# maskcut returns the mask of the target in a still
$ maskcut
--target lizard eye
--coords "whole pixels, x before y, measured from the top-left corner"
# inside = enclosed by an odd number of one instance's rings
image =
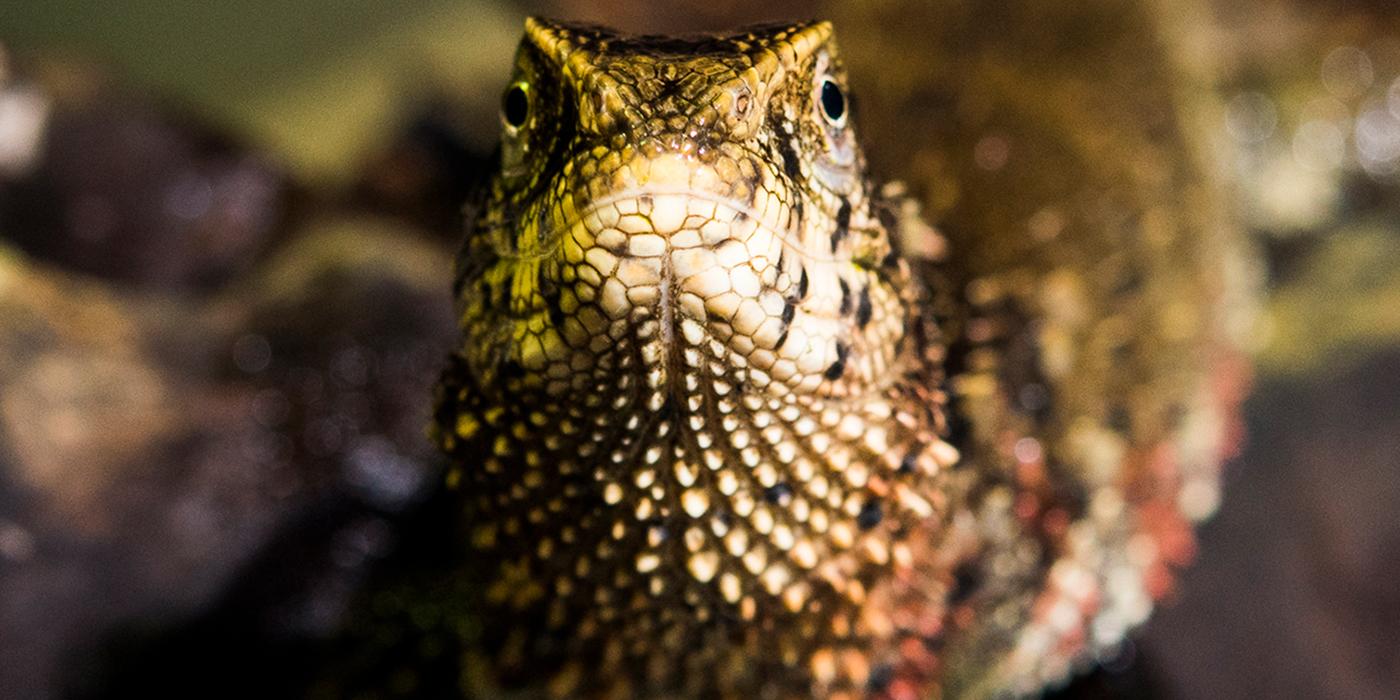
[[[510,130],[517,130],[524,126],[528,116],[530,103],[528,91],[528,84],[524,82],[519,82],[509,86],[502,99],[501,116],[504,123]]]
[[[820,108],[823,118],[832,126],[839,127],[844,124],[846,115],[846,100],[844,94],[839,85],[830,78],[824,78],[821,83],[819,89],[819,98]]]

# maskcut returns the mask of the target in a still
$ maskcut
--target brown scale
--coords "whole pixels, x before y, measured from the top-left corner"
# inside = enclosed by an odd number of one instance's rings
[[[1028,308],[1013,281],[991,279],[953,293],[962,271],[943,269],[944,244],[898,187],[871,184],[849,112],[843,67],[828,23],[763,28],[721,38],[626,37],[600,29],[530,20],[503,103],[501,163],[488,188],[474,204],[457,283],[463,339],[439,388],[436,436],[455,464],[448,481],[462,499],[467,564],[459,573],[473,624],[454,628],[464,650],[461,692],[491,697],[511,690],[574,697],[917,697],[934,692],[970,654],[1005,686],[1026,683],[1019,659],[1102,617],[1119,615],[1131,590],[1106,589],[1096,559],[1081,550],[1099,540],[1122,546],[1134,526],[1079,495],[1096,487],[1095,474],[1059,473],[1031,452],[1043,427],[984,386],[1040,386],[1041,340],[1025,330],[1042,309]],[[966,468],[946,438],[945,365],[959,371],[950,381],[977,453]],[[1024,626],[985,635],[984,616]],[[1058,569],[1046,552],[1066,552]]]

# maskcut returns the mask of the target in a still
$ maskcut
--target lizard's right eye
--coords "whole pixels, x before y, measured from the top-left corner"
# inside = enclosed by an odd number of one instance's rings
[[[519,82],[510,86],[505,93],[502,100],[501,116],[505,125],[512,130],[516,130],[524,126],[528,116],[530,103],[527,83]]]
[[[839,85],[830,78],[825,78],[820,85],[819,101],[822,115],[826,121],[834,127],[844,126],[846,114],[846,99]]]

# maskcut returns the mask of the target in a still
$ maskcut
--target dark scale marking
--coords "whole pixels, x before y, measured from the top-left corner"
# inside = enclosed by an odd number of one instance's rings
[[[797,297],[801,301],[806,298],[809,286],[809,278],[805,266],[801,271],[798,284]]]
[[[504,276],[499,287],[502,296],[508,304],[509,303],[513,292],[514,282],[514,271],[509,271]]]
[[[1179,402],[1173,402],[1168,406],[1163,423],[1171,430],[1179,429],[1187,417],[1189,412],[1188,407]]]
[[[504,377],[511,378],[518,378],[524,376],[524,369],[518,362],[512,359],[508,359],[501,363],[501,373]]]
[[[841,300],[839,310],[840,315],[845,316],[851,312],[851,295],[849,285],[842,277],[839,282],[841,293]]]
[[[1116,297],[1127,297],[1141,290],[1145,282],[1145,274],[1139,265],[1130,263],[1127,270],[1121,275],[1114,286],[1112,294]]]
[[[796,303],[791,300],[786,300],[781,316],[781,321],[786,329],[793,319],[795,315]]]
[[[779,482],[765,490],[765,499],[770,503],[781,506],[786,506],[791,500],[793,496],[793,488],[786,482]]]
[[[556,290],[554,294],[545,297],[546,308],[548,316],[552,325],[556,328],[562,328],[565,322],[566,316],[562,309],[560,302],[560,293]]]
[[[893,666],[889,664],[880,664],[872,668],[867,683],[867,688],[870,692],[877,693],[881,693],[888,689],[895,676],[895,670]]]
[[[1113,360],[1118,363],[1130,362],[1134,354],[1134,348],[1132,342],[1122,342],[1114,345],[1110,351]]]
[[[868,286],[861,290],[857,304],[856,315],[856,322],[859,328],[864,329],[870,321],[873,313],[869,290]]]
[[[777,139],[777,147],[782,161],[784,173],[792,182],[801,182],[800,160],[790,140],[788,139]]]
[[[972,426],[970,420],[958,413],[949,412],[946,416],[947,422],[947,434],[944,439],[950,444],[956,446],[968,445],[972,435]],[[973,464],[972,460],[960,460],[954,464],[954,469],[959,469]]]
[[[482,307],[487,310],[490,310],[494,304],[493,291],[489,281],[483,277],[479,285],[480,293],[480,298],[482,302]]]
[[[898,472],[904,474],[914,473],[919,455],[919,451],[909,451],[903,458],[898,468]]]
[[[877,526],[883,519],[883,510],[880,501],[872,499],[863,505],[856,519],[857,525],[863,530],[869,530]]]
[[[1109,428],[1121,434],[1126,435],[1131,434],[1131,415],[1127,407],[1121,404],[1115,404],[1109,410],[1106,422]]]
[[[831,237],[831,249],[834,254],[841,242],[848,234],[851,215],[851,206],[849,200],[842,198],[840,207],[836,216],[836,228]]]
[[[824,374],[825,378],[833,381],[839,379],[843,374],[849,350],[845,343],[836,343],[837,359],[827,369]]]
[[[882,226],[888,230],[893,231],[898,230],[898,221],[895,213],[890,208],[882,208],[878,210],[878,217]]]
[[[954,572],[954,584],[948,596],[948,604],[956,606],[968,600],[978,587],[981,579],[981,572],[973,562],[967,562],[958,566]]]
[[[547,314],[553,326],[562,327],[565,317],[561,305],[561,286],[550,277],[542,274],[539,278],[539,294],[544,303]]]

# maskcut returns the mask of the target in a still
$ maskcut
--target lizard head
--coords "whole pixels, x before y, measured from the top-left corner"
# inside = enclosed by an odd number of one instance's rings
[[[683,371],[711,361],[748,368],[749,380],[806,393],[843,394],[889,370],[904,321],[888,237],[858,149],[843,71],[828,22],[799,24],[689,40],[621,36],[606,30],[529,20],[502,102],[500,164],[474,220],[458,275],[468,363],[483,381],[557,396],[590,391],[598,380],[613,385],[619,364],[626,362],[650,383],[657,403]]]

